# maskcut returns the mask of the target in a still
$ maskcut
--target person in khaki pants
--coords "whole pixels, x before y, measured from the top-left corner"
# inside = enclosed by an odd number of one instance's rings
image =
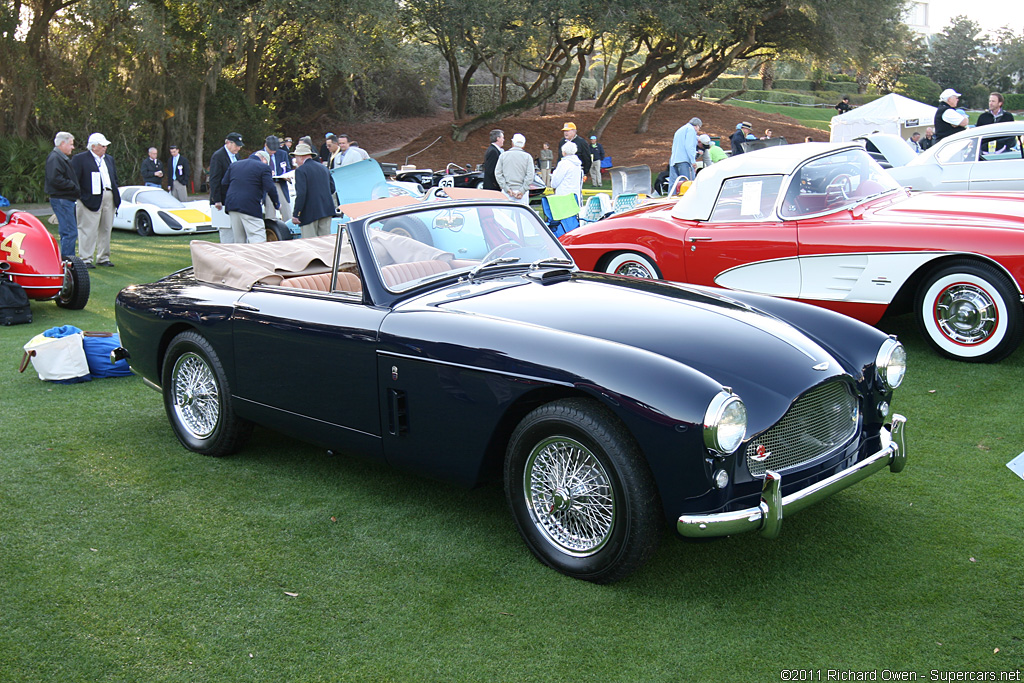
[[[78,225],[78,239],[79,255],[88,268],[99,266],[113,267],[110,257],[110,238],[114,214],[120,203],[119,185],[114,160],[105,152],[110,143],[102,133],[93,133],[88,139],[87,150],[74,156],[72,160],[72,167],[82,192],[76,206],[76,217]]]

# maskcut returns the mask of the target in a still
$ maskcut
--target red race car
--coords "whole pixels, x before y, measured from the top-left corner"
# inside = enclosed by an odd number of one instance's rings
[[[90,295],[90,278],[85,264],[79,257],[62,260],[57,239],[47,231],[38,218],[27,212],[15,210],[8,213],[0,210],[0,269],[23,287],[28,297],[33,300],[54,300],[58,306],[70,309],[83,309]]]
[[[819,142],[774,147],[727,159],[702,171],[683,197],[654,203],[574,230],[560,238],[582,269],[722,287],[801,300],[840,312],[874,325],[886,314],[914,311],[925,337],[940,354],[963,361],[995,362],[1014,352],[1024,336],[1021,284],[1024,280],[1024,193],[909,193],[859,147]]]

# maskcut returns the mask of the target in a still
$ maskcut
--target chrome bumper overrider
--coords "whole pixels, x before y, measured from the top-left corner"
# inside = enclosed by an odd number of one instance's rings
[[[757,530],[766,538],[778,537],[783,517],[795,513],[848,487],[887,467],[893,472],[899,472],[904,468],[906,456],[903,434],[906,417],[894,413],[891,425],[882,429],[880,435],[882,446],[880,450],[851,467],[785,497],[781,497],[781,475],[771,470],[766,472],[761,502],[758,506],[742,510],[706,515],[681,515],[677,523],[677,531],[685,537],[716,537]]]

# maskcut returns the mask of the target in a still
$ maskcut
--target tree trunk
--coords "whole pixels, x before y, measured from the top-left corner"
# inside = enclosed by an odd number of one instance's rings
[[[573,88],[567,104],[566,113],[575,111],[575,106],[579,93],[580,85],[585,72],[586,58],[586,54],[582,52],[577,54],[578,68],[574,81]]]
[[[605,129],[610,123],[618,112],[630,99],[627,92],[623,92],[615,99],[611,105],[605,108],[601,117],[590,133],[600,139],[603,138]]]
[[[760,70],[760,74],[762,82],[762,89],[767,91],[773,89],[775,80],[775,74],[774,61],[769,59],[762,63]]]

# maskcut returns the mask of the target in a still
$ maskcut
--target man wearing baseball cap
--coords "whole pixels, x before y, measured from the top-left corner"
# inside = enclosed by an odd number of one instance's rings
[[[559,152],[557,156],[561,158],[562,147],[570,141],[576,145],[576,155],[580,160],[583,170],[584,180],[591,172],[593,157],[593,151],[590,145],[581,137],[577,135],[577,130],[576,125],[572,122],[566,122],[562,128],[563,138],[557,146]]]
[[[102,133],[94,133],[88,138],[87,150],[76,155],[72,160],[72,167],[82,192],[76,206],[79,254],[86,266],[91,269],[95,265],[113,267],[110,257],[110,235],[115,212],[120,203],[119,184],[113,158],[105,153],[110,142]]]
[[[591,135],[589,143],[593,151],[593,162],[591,168],[592,186],[599,189],[602,185],[602,179],[601,174],[602,162],[605,156],[603,147],[595,135]]]
[[[956,110],[961,94],[951,88],[947,88],[940,94],[940,103],[937,107],[934,120],[935,136],[935,142],[966,128],[970,119],[961,111]]]
[[[237,155],[243,145],[242,135],[233,131],[225,139],[223,147],[215,151],[211,157],[209,168],[210,201],[213,227],[218,228],[221,243],[232,243],[234,239],[229,218],[223,207],[226,195],[226,188],[222,183],[223,177],[229,166],[237,161]]]

